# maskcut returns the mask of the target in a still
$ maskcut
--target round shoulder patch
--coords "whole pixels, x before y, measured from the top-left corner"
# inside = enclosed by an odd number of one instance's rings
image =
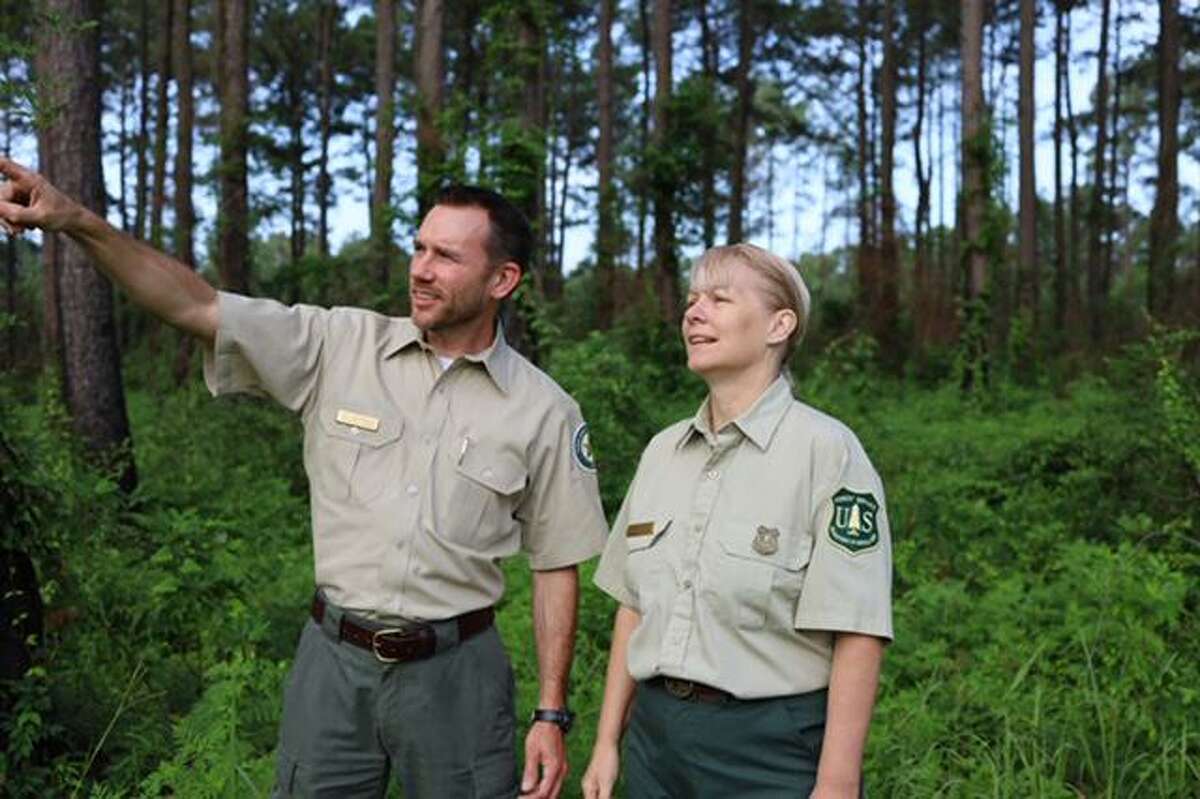
[[[591,445],[588,425],[584,421],[575,428],[572,438],[572,451],[575,462],[583,469],[590,472],[594,472],[596,468]]]

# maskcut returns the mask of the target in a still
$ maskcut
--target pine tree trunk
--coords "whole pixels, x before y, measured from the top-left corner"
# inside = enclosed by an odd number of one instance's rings
[[[136,152],[135,207],[134,236],[140,240],[146,237],[146,204],[147,194],[150,104],[149,99],[149,78],[150,74],[149,59],[149,0],[141,0],[139,8],[139,59],[140,75],[139,98],[139,123]]]
[[[753,84],[750,73],[755,39],[755,23],[752,0],[739,0],[738,30],[739,34],[739,57],[735,77],[737,93],[737,102],[734,120],[734,138],[733,159],[730,182],[730,192],[729,243],[737,243],[743,241],[746,235],[744,223],[746,186],[746,174],[753,95]]]
[[[1070,235],[1068,241],[1068,272],[1067,313],[1069,319],[1073,318],[1083,325],[1082,320],[1086,313],[1080,285],[1081,274],[1080,255],[1083,244],[1083,213],[1079,189],[1079,128],[1073,109],[1071,89],[1070,69],[1072,49],[1072,22],[1071,9],[1068,5],[1065,16],[1065,29],[1063,90],[1071,168],[1068,202]]]
[[[417,27],[416,56],[417,116],[417,178],[418,216],[422,218],[430,206],[443,166],[445,151],[439,127],[439,117],[441,113],[444,77],[443,52],[444,7],[442,0],[419,0],[419,22]]]
[[[616,304],[615,262],[617,253],[617,232],[618,214],[614,181],[614,149],[613,61],[612,26],[614,15],[615,0],[600,0],[597,88],[599,133],[597,147],[598,197],[597,264],[600,295],[597,306],[597,323],[602,330],[612,326]]]
[[[218,183],[217,266],[223,288],[244,294],[249,289],[249,256],[247,158],[248,120],[248,0],[217,0],[216,32],[217,60],[216,67],[220,105]]]
[[[1035,337],[1039,326],[1040,278],[1038,263],[1036,219],[1037,205],[1034,161],[1035,153],[1034,131],[1035,123],[1034,89],[1036,12],[1035,0],[1021,0],[1020,12],[1019,83],[1019,222],[1020,306],[1029,317]]]
[[[990,147],[984,116],[982,77],[982,42],[984,23],[984,0],[963,0],[961,41],[963,70],[962,109],[963,219],[964,231],[963,254],[966,283],[966,299],[964,311],[962,389],[968,392],[984,387],[988,381],[986,299],[985,295],[988,264],[983,241],[983,231],[988,197],[987,174]]]
[[[912,132],[912,141],[915,171],[918,184],[918,198],[914,224],[913,322],[914,340],[919,357],[929,340],[930,307],[931,303],[930,293],[928,240],[930,205],[930,186],[931,178],[922,157],[922,142],[927,102],[927,33],[924,23],[916,32],[917,39],[916,116]]]
[[[902,355],[898,325],[899,303],[900,257],[895,228],[896,202],[893,188],[895,143],[897,75],[895,33],[895,11],[894,0],[885,0],[883,8],[883,61],[880,90],[881,98],[881,151],[880,155],[881,217],[881,244],[878,297],[872,318],[873,333],[880,346],[880,353],[885,364],[895,370],[899,368]]]
[[[175,251],[178,259],[195,269],[194,246],[195,215],[192,197],[193,167],[194,95],[191,44],[191,0],[174,0],[174,41],[173,45],[174,71],[176,76],[178,113],[176,155],[174,176]],[[189,373],[193,342],[192,336],[181,334],[174,369],[176,384],[182,384]]]
[[[646,235],[648,208],[648,196],[651,186],[650,166],[647,156],[652,145],[650,130],[650,122],[652,114],[651,69],[652,52],[650,23],[647,7],[648,0],[638,0],[638,4],[641,39],[641,67],[643,100],[640,119],[640,184],[637,193],[637,214],[638,222],[636,267],[640,275],[646,266]]]
[[[58,301],[61,314],[63,392],[75,432],[101,464],[113,470],[122,489],[130,492],[137,484],[124,396],[113,311],[113,298],[110,284],[91,264],[80,246],[53,233],[46,236],[57,240],[55,249],[59,248]],[[37,57],[44,107],[58,109],[49,125],[41,131],[48,172],[57,188],[102,216],[104,211],[100,126],[101,112],[98,25],[99,11],[95,0],[46,0],[44,7],[48,13],[37,30]]]
[[[1105,306],[1107,299],[1104,291],[1103,272],[1103,241],[1106,224],[1105,201],[1105,154],[1107,149],[1108,59],[1108,41],[1111,0],[1102,0],[1100,43],[1097,58],[1098,75],[1094,111],[1096,126],[1093,177],[1088,217],[1088,242],[1087,275],[1089,334],[1092,347],[1099,347],[1103,340]]]
[[[663,156],[669,145],[670,106],[672,86],[672,29],[670,0],[654,0],[653,42],[656,82],[654,98],[654,146],[659,155],[654,177],[654,237],[656,288],[662,319],[672,326],[677,320],[679,297],[678,271],[676,263],[673,212],[673,182],[662,168]]]
[[[1179,231],[1178,208],[1178,172],[1179,122],[1181,99],[1179,66],[1180,56],[1180,28],[1178,0],[1160,0],[1160,24],[1158,54],[1158,120],[1159,126],[1158,171],[1155,200],[1150,221],[1147,307],[1150,315],[1158,319],[1166,318],[1169,314],[1175,289],[1175,255]]]
[[[1053,132],[1055,173],[1054,216],[1055,256],[1054,289],[1054,318],[1053,325],[1056,347],[1062,347],[1066,326],[1068,295],[1068,268],[1066,230],[1063,191],[1063,99],[1065,76],[1067,65],[1065,55],[1065,22],[1062,2],[1055,0],[1055,111]]]
[[[156,110],[153,184],[151,201],[150,242],[156,249],[163,249],[163,215],[166,202],[167,142],[169,131],[169,86],[172,78],[171,71],[172,12],[173,8],[172,0],[167,0],[160,9],[158,76],[156,91]]]
[[[320,142],[316,191],[318,207],[318,255],[324,259],[330,254],[328,217],[331,203],[332,179],[329,170],[329,148],[332,132],[333,79],[334,74],[333,55],[333,35],[340,11],[336,0],[320,0],[318,43],[319,51],[319,134]]]
[[[872,199],[868,173],[869,150],[868,139],[869,120],[866,101],[867,90],[868,56],[867,52],[868,20],[865,0],[858,0],[857,48],[858,64],[856,88],[857,128],[858,137],[857,158],[859,192],[858,205],[859,229],[859,243],[857,255],[856,288],[859,312],[867,315],[873,306],[876,283],[874,271],[875,257],[875,245],[871,223],[873,218]]]
[[[702,173],[701,196],[702,238],[705,249],[712,248],[716,239],[716,185],[718,136],[706,134],[701,145]],[[707,0],[698,0],[698,12],[701,31],[701,52],[705,85],[709,94],[716,97],[719,82],[718,45],[710,23]]]
[[[375,277],[380,290],[386,290],[390,284],[392,247],[391,232],[394,213],[392,205],[392,182],[395,134],[395,61],[396,31],[395,0],[376,0],[376,55],[375,88],[377,103],[375,141],[375,176],[373,190],[371,232]]]

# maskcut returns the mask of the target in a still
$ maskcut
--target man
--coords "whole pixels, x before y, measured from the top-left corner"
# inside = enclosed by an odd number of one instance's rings
[[[579,563],[600,551],[606,532],[585,427],[576,404],[552,381],[507,346],[496,322],[500,303],[515,290],[533,247],[529,224],[508,201],[488,190],[461,186],[444,191],[419,228],[410,267],[411,319],[392,318],[358,309],[323,310],[217,292],[186,266],[115,229],[26,168],[0,158],[0,221],[11,233],[34,227],[68,234],[138,305],[204,342],[206,382],[213,393],[260,393],[299,413],[304,423],[304,461],[310,484],[317,591],[285,691],[274,796],[382,797],[393,766],[409,797],[494,797],[516,795],[512,670],[492,622],[492,608],[504,590],[498,559],[523,548],[533,570],[533,616],[539,666],[539,705],[525,745],[526,765],[519,789],[540,799],[557,797],[567,770],[563,737],[571,722],[565,695],[575,633]]]

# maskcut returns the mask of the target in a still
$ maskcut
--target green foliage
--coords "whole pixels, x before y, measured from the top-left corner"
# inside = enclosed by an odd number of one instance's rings
[[[889,648],[867,757],[868,785],[872,796],[1172,797],[1193,795],[1200,778],[1200,644],[1194,610],[1200,600],[1200,492],[1196,466],[1200,393],[1184,358],[1197,334],[1165,331],[1107,363],[1105,371],[1057,390],[1001,382],[967,401],[955,385],[919,389],[882,378],[870,337],[840,336],[796,373],[797,394],[853,426],[885,479],[894,538],[896,642]],[[51,622],[34,670],[0,690],[7,713],[0,717],[0,790],[7,796],[133,796],[226,797],[262,795],[270,784],[281,688],[311,588],[312,567],[299,427],[291,416],[256,400],[211,401],[198,385],[170,391],[152,382],[128,394],[142,488],[128,501],[77,454],[50,380],[24,387],[0,382],[0,426],[24,465],[1,479],[18,482],[28,504],[5,531],[35,556]],[[605,505],[613,513],[649,435],[694,411],[704,387],[685,372],[677,333],[631,307],[616,329],[568,339],[552,313],[530,315],[551,373],[578,399],[592,427]],[[579,711],[579,728],[568,740],[572,771],[564,795],[577,796],[602,698],[614,605],[590,585],[593,563],[585,566],[570,703]],[[519,719],[536,703],[537,659],[532,645],[531,584],[523,558],[505,563],[508,590],[498,616],[518,680]],[[139,381],[167,373],[141,364]]]

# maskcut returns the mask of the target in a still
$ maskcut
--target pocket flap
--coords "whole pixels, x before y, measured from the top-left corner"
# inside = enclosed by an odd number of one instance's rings
[[[466,451],[458,466],[458,471],[465,476],[502,495],[510,495],[524,488],[526,484],[528,473],[523,463],[511,453],[492,451],[479,447],[472,447]]]
[[[795,535],[786,528],[763,524],[742,522],[729,524],[721,532],[718,538],[721,547],[728,555],[764,563],[792,571],[798,571],[808,563],[811,553],[811,544],[808,537]]]
[[[372,413],[352,403],[332,403],[322,407],[320,411],[321,424],[326,433],[334,437],[372,447],[379,447],[397,440],[401,436],[404,424],[402,418]]]
[[[631,518],[625,529],[614,531],[625,537],[628,551],[632,552],[647,549],[655,544],[669,528],[672,522],[672,517],[667,514],[661,514],[644,520]]]

